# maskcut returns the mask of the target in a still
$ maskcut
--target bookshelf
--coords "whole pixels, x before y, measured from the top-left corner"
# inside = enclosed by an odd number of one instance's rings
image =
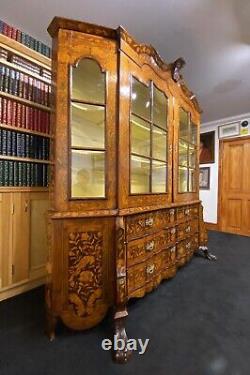
[[[0,301],[43,284],[46,278],[47,242],[47,228],[46,224],[48,205],[48,190],[49,168],[52,163],[49,153],[50,147],[53,137],[51,133],[50,120],[51,59],[21,42],[25,42],[48,53],[49,49],[41,43],[21,32],[17,35],[12,33],[15,29],[5,24],[4,29],[0,20]],[[2,35],[5,31],[10,35]]]

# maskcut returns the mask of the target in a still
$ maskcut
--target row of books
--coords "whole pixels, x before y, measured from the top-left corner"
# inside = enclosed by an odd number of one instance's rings
[[[40,66],[20,56],[16,55],[9,51],[1,47],[0,48],[0,58],[2,61],[5,60],[17,66],[25,69],[46,79],[49,81],[51,80],[51,71]]]
[[[14,127],[23,128],[28,130],[41,132],[46,134],[50,134],[50,113],[39,109],[22,104],[14,100],[8,99],[0,96],[0,123]]]
[[[20,157],[37,159],[44,160],[49,160],[49,139],[44,137],[35,135],[2,129],[0,129],[0,155]]]
[[[48,185],[48,165],[44,164],[4,160],[0,160],[0,186],[12,186],[21,187],[25,186],[30,187],[34,187],[38,186],[47,187]]]
[[[40,81],[39,80],[17,71],[16,71],[1,64],[0,67],[0,91],[4,92],[35,102],[46,106],[50,106],[50,96],[51,90],[50,85]]]
[[[15,40],[24,45],[50,58],[51,56],[51,50],[48,46],[27,34],[12,26],[1,20],[0,21],[0,33],[7,36],[8,37]]]

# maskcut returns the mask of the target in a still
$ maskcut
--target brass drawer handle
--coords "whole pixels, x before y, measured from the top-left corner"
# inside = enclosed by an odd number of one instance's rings
[[[174,235],[176,232],[176,228],[172,228],[171,230],[171,234]]]
[[[185,229],[186,233],[189,233],[191,231],[191,227],[189,226]]]
[[[173,210],[172,208],[169,212],[170,216],[174,216],[175,212],[174,208]]]
[[[190,209],[185,209],[185,215],[190,215]]]
[[[176,246],[172,247],[170,251],[172,252],[170,253],[174,253],[176,251],[176,247],[174,247]]]
[[[154,272],[155,266],[153,263],[152,265],[148,266],[147,266],[146,270],[147,274],[152,274]]]
[[[147,218],[145,221],[145,226],[152,226],[154,221],[153,218]]]
[[[145,247],[146,251],[152,251],[154,248],[155,242],[153,241],[149,241],[151,242],[146,243]]]
[[[186,249],[190,249],[191,247],[191,243],[190,242],[186,244]]]

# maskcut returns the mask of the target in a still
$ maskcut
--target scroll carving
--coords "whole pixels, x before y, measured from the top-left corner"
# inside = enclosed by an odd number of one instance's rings
[[[91,315],[101,301],[102,299],[102,259],[103,237],[102,233],[98,231],[93,231],[91,232],[75,232],[69,233],[69,241],[68,274],[69,278],[68,291],[68,295],[69,303],[77,316],[81,317],[86,317]]]

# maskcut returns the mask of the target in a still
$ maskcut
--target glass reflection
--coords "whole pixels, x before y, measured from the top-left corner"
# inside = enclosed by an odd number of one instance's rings
[[[191,143],[195,144],[196,146],[197,142],[197,126],[195,124],[191,123]]]
[[[80,60],[77,66],[72,68],[72,92],[71,96],[72,100],[80,100],[95,103],[105,104],[105,73],[102,73],[100,67],[97,62],[91,59],[86,58],[81,60]]]
[[[188,144],[185,142],[181,140],[179,142],[179,165],[186,166],[188,165]]]
[[[164,128],[165,130],[167,127],[167,103],[168,105],[167,99],[163,92],[153,85],[153,120],[154,124],[156,124]]]
[[[196,167],[196,148],[192,145],[190,143],[189,148],[189,167],[194,168]]]
[[[146,156],[150,156],[150,124],[134,115],[131,115],[131,146],[132,152],[141,155]]]
[[[132,80],[132,92],[131,97],[132,111],[133,113],[143,117],[144,118],[150,120],[151,114],[151,105],[150,90],[150,86],[147,87],[147,86],[143,84],[133,77]]]
[[[179,134],[179,138],[183,139],[184,140],[189,141],[189,116],[188,112],[187,112],[182,108],[180,108],[180,123]]]
[[[148,193],[150,190],[150,160],[145,158],[139,157],[132,155],[131,158],[131,192],[132,194],[143,193]]]
[[[187,192],[188,190],[188,169],[184,167],[179,167],[178,180],[178,190],[180,193]]]
[[[153,149],[152,147],[153,158],[163,160],[167,160],[167,137],[166,132],[155,126],[153,126],[153,134],[152,132],[153,140]]]
[[[100,197],[105,197],[105,153],[101,151],[92,151],[76,150],[72,150],[71,165],[71,171],[72,175],[71,182],[71,194],[73,198]]]
[[[167,191],[167,165],[168,164],[153,160],[152,167],[152,192],[159,193],[163,193]]]
[[[76,103],[72,102],[71,111],[71,143],[72,147],[97,148],[104,148],[105,146],[105,107],[84,104]]]
[[[196,171],[193,169],[189,169],[189,192],[195,192],[196,190]]]

